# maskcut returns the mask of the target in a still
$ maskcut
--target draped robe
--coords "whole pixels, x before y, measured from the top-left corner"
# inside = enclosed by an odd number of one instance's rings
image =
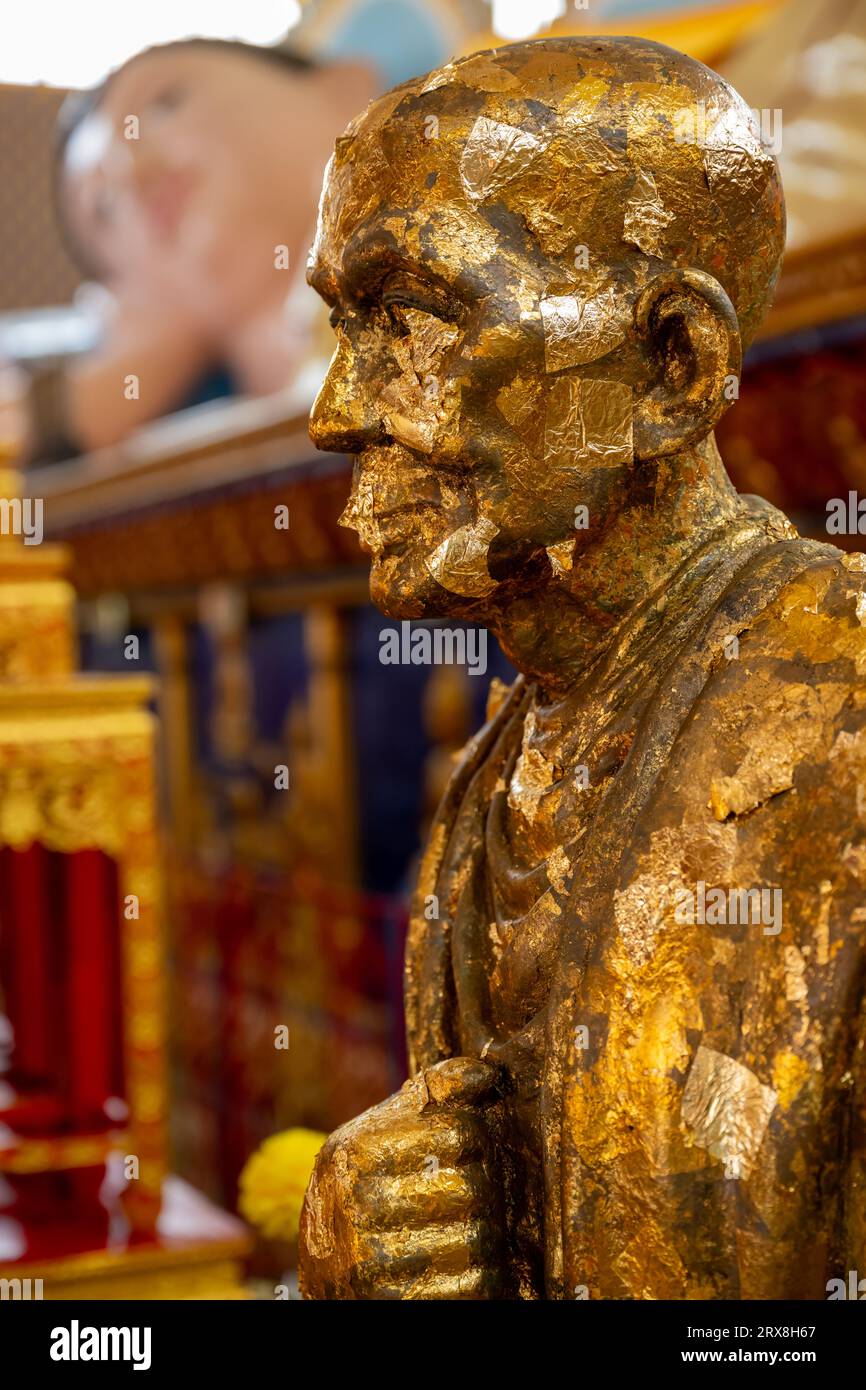
[[[413,1069],[456,1055],[483,1056],[504,1068],[510,1152],[504,1155],[515,1294],[531,1298],[826,1298],[828,1280],[866,1272],[866,629],[866,558],[800,538],[772,508],[745,498],[744,513],[717,533],[654,598],[630,615],[604,653],[553,711],[522,676],[465,751],[434,821],[419,880],[406,950],[407,1035]],[[780,893],[780,921],[691,913],[702,889],[722,889],[728,904],[755,887]]]

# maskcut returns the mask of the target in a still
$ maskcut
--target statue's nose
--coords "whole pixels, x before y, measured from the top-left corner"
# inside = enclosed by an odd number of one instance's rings
[[[328,452],[357,454],[369,445],[383,438],[384,430],[380,414],[374,410],[369,383],[364,380],[352,348],[340,346],[335,356],[312,408],[309,425],[310,438],[317,448]]]

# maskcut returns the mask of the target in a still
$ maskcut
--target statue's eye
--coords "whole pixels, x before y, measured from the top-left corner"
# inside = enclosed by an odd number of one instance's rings
[[[422,377],[437,375],[442,368],[447,354],[458,339],[460,330],[456,324],[428,310],[401,303],[391,305],[387,310],[395,325],[395,331],[408,347],[414,369]]]
[[[413,333],[426,322],[441,323],[441,317],[430,309],[407,301],[401,297],[383,301],[386,311],[393,325],[402,336]]]
[[[396,274],[387,281],[381,291],[381,302],[395,326],[403,332],[411,331],[419,315],[445,322],[455,322],[455,306],[448,302],[443,292],[432,286],[418,281],[413,277],[403,274]]]

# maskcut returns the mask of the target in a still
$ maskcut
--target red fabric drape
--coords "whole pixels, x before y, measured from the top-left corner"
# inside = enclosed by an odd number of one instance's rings
[[[121,914],[116,867],[101,851],[87,850],[66,856],[35,845],[24,850],[0,849],[0,1001],[13,1029],[12,1069],[7,1078],[20,1095],[21,1132],[94,1129],[106,1125],[105,1100],[124,1094],[122,1048]],[[29,1103],[34,1094],[41,1096],[40,1104]]]
[[[63,857],[65,908],[64,912],[67,982],[66,1000],[67,1094],[70,1121],[76,1130],[104,1122],[104,1103],[110,1096],[123,1094],[120,1017],[121,990],[119,940],[120,918],[115,865],[98,850],[85,850]]]
[[[16,1079],[28,1086],[43,1086],[54,1083],[58,1052],[57,1005],[52,982],[52,962],[57,950],[56,923],[52,911],[49,889],[49,853],[40,845],[34,845],[23,851],[13,851],[7,847],[0,850],[0,997],[14,1033],[13,1067]]]

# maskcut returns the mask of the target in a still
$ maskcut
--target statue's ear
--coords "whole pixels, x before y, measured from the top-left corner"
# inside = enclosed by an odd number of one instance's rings
[[[633,427],[636,458],[664,457],[709,434],[737,393],[741,361],[741,342],[735,310],[722,286],[712,276],[696,270],[676,270],[657,275],[643,290],[634,305],[634,315],[647,366],[647,390],[635,400]]]

